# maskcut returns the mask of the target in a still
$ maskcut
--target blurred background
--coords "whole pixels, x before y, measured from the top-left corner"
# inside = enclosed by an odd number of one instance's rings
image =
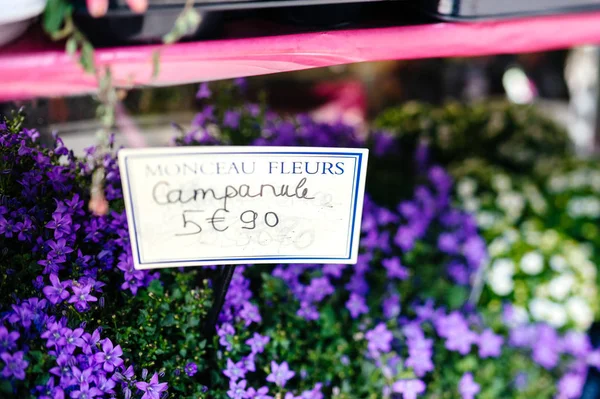
[[[597,47],[585,46],[560,51],[470,58],[453,58],[363,63],[248,78],[240,81],[249,99],[265,98],[271,109],[281,113],[309,113],[323,121],[343,121],[348,124],[361,125],[387,107],[414,100],[435,104],[440,104],[453,99],[469,103],[494,98],[506,98],[511,102],[536,107],[568,129],[580,155],[589,155],[598,149],[598,99],[599,51]],[[197,98],[198,84],[162,88],[142,88],[129,91],[118,108],[117,130],[125,133],[117,137],[118,143],[132,147],[166,145],[176,131],[173,125],[188,126],[200,106]],[[82,96],[0,103],[0,113],[26,105],[30,125],[48,137],[54,131],[59,131],[67,145],[79,152],[94,142],[99,122],[95,117],[96,103],[92,96]]]

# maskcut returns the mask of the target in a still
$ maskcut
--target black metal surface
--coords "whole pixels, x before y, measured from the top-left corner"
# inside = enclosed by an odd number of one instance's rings
[[[345,28],[366,28],[417,24],[431,22],[431,19],[415,8],[411,2],[403,0],[392,1],[386,0],[295,0],[247,1],[236,3],[228,0],[227,2],[207,4],[196,4],[195,7],[202,17],[201,23],[197,31],[187,36],[182,40],[207,40],[221,38],[239,38],[300,33]],[[147,43],[160,43],[164,35],[171,31],[176,20],[182,10],[182,6],[164,7],[150,7],[144,15],[134,14],[128,8],[112,10],[103,18],[93,18],[87,13],[84,2],[75,10],[75,21],[95,46],[112,46],[124,44]],[[275,7],[284,3],[285,7]],[[246,9],[237,9],[243,5]],[[264,7],[255,9],[257,5]]]
[[[419,6],[425,11],[430,14],[446,20],[461,21],[470,21],[487,20],[533,16],[576,13],[596,10],[600,10],[600,0],[486,0],[423,0]]]
[[[196,0],[193,4],[194,8],[200,11],[219,11],[250,10],[270,8],[277,8],[307,6],[318,6],[336,4],[367,3],[405,1],[406,0]],[[146,14],[151,13],[161,13],[176,10],[181,11],[185,5],[185,1],[179,0],[155,0],[149,2],[149,6]],[[126,17],[136,15],[127,6],[125,0],[112,0],[105,18],[108,17]],[[85,0],[73,0],[76,15],[88,15]]]
[[[207,316],[207,320],[204,324],[204,333],[207,340],[210,341],[215,333],[217,321],[224,304],[226,295],[230,285],[235,269],[235,265],[221,266],[219,275],[213,287],[214,296],[214,300]]]

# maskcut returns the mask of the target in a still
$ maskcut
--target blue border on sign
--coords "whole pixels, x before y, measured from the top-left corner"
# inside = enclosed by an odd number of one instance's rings
[[[142,262],[139,241],[137,237],[137,232],[136,217],[133,203],[128,166],[128,162],[129,158],[149,158],[159,156],[199,155],[203,153],[194,152],[186,153],[154,154],[126,155],[124,159],[125,168],[125,172],[127,176],[127,184],[129,195],[130,208],[132,213],[133,226],[136,236],[136,252],[139,265],[156,265],[164,263],[175,264],[182,264],[200,262],[254,261],[267,260],[273,261],[280,260],[290,261],[291,260],[321,260],[325,261],[346,260],[351,259],[354,239],[354,233],[356,222],[356,214],[358,202],[359,184],[361,173],[363,154],[359,152],[319,152],[285,151],[271,152],[267,151],[261,152],[251,152],[235,151],[233,152],[211,152],[205,154],[232,155],[252,155],[259,154],[268,155],[299,155],[328,156],[334,158],[351,158],[355,159],[355,163],[353,181],[352,204],[351,204],[348,253],[347,257],[323,257],[319,256],[311,257],[284,256],[278,255],[259,255],[251,257],[241,257],[207,258],[187,260],[170,260],[151,262]]]

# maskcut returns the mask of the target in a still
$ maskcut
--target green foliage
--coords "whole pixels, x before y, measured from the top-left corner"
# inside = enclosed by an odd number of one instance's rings
[[[538,112],[534,107],[512,105],[505,102],[489,102],[474,104],[464,104],[452,102],[440,108],[420,103],[409,103],[397,108],[391,108],[377,117],[374,123],[376,127],[392,131],[397,137],[403,150],[411,154],[421,142],[429,146],[431,159],[443,165],[448,165],[473,157],[485,158],[490,163],[504,167],[515,173],[526,173],[531,170],[540,157],[563,156],[570,154],[570,142],[566,131]]]

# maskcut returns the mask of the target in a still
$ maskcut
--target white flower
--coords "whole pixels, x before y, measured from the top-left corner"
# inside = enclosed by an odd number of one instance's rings
[[[488,252],[490,256],[494,258],[495,257],[499,256],[507,252],[510,248],[510,244],[505,238],[501,237],[496,237],[490,244],[488,248]]]
[[[525,233],[524,231],[525,240],[527,243],[533,246],[540,246],[540,243],[542,238],[542,234],[540,231],[532,229],[526,229]]]
[[[494,261],[488,273],[487,278],[488,284],[492,290],[494,292],[498,295],[503,296],[507,295],[513,291],[514,287],[513,275],[514,275],[515,266],[513,260],[502,258]]]
[[[567,323],[568,319],[567,313],[562,305],[553,302],[544,298],[535,298],[529,302],[529,308],[533,318],[538,321],[544,321],[556,328],[562,327]]]
[[[473,197],[464,199],[463,204],[463,209],[471,213],[477,213],[480,207],[480,203],[479,199]]]
[[[572,189],[575,189],[585,187],[587,183],[587,178],[586,171],[584,170],[575,170],[570,174],[569,179],[569,184]]]
[[[520,265],[520,269],[525,273],[531,275],[536,275],[540,273],[543,269],[544,265],[544,261],[543,257],[538,251],[533,251],[526,254],[521,258]]]
[[[539,190],[535,185],[528,183],[524,185],[524,192],[531,206],[536,213],[540,214],[545,213],[547,209],[547,205],[546,201],[542,195]]]
[[[589,254],[584,246],[580,245],[572,245],[568,247],[564,251],[566,255],[567,263],[576,267],[578,265],[588,261]]]
[[[512,276],[506,277],[502,277],[500,274],[492,272],[488,277],[488,283],[493,292],[500,296],[505,296],[509,294],[513,291],[514,287],[514,282]]]
[[[553,175],[548,182],[548,186],[549,190],[550,191],[554,193],[559,193],[565,191],[568,185],[568,180],[566,176],[562,175]]]
[[[519,234],[517,230],[513,228],[509,228],[504,231],[503,235],[507,242],[511,243],[516,243],[519,239]]]
[[[590,177],[590,185],[595,192],[596,192],[600,191],[600,171],[592,171]]]
[[[457,185],[457,189],[458,195],[462,198],[472,197],[477,189],[477,184],[475,180],[469,177],[465,177],[459,181]]]
[[[492,266],[492,269],[497,270],[499,273],[508,275],[512,276],[514,274],[515,270],[515,264],[511,259],[505,258],[494,259]]]
[[[496,218],[493,212],[486,211],[482,211],[477,214],[477,223],[479,227],[480,227],[484,230],[491,228],[494,224],[496,220]]]
[[[548,285],[548,289],[551,297],[559,301],[565,300],[570,292],[575,282],[575,277],[570,273],[560,275],[552,279]]]
[[[520,306],[516,305],[512,305],[512,319],[511,321],[513,325],[520,325],[525,324],[529,322],[529,315],[526,309]]]
[[[566,260],[563,256],[559,255],[553,255],[550,259],[549,263],[550,263],[551,268],[556,271],[561,272],[567,269],[568,265],[568,264]]]
[[[547,315],[546,320],[550,325],[556,328],[560,328],[566,325],[568,321],[568,317],[567,312],[563,306],[559,304],[553,303],[551,309],[550,313]]]
[[[540,321],[541,320],[545,320],[547,315],[552,307],[552,303],[550,300],[543,298],[533,298],[529,303],[529,309],[532,316],[534,320]]]
[[[491,183],[495,190],[499,192],[506,191],[511,189],[511,180],[507,175],[503,174],[495,174],[492,178],[492,179]]]
[[[548,229],[550,230],[545,230],[541,237],[540,246],[542,250],[550,250],[558,245],[560,238],[559,234],[554,230]]]
[[[572,297],[567,301],[566,305],[568,313],[571,318],[580,329],[586,329],[590,326],[593,321],[594,315],[592,310],[587,302],[583,298],[579,297]]]
[[[505,211],[508,217],[512,218],[516,218],[520,217],[523,211],[525,204],[525,199],[520,193],[507,191],[500,193],[496,200],[496,203],[499,208]]]
[[[567,212],[571,217],[576,218],[582,217],[597,218],[600,214],[600,200],[595,197],[589,196],[585,197],[575,197],[569,200],[567,204]]]

